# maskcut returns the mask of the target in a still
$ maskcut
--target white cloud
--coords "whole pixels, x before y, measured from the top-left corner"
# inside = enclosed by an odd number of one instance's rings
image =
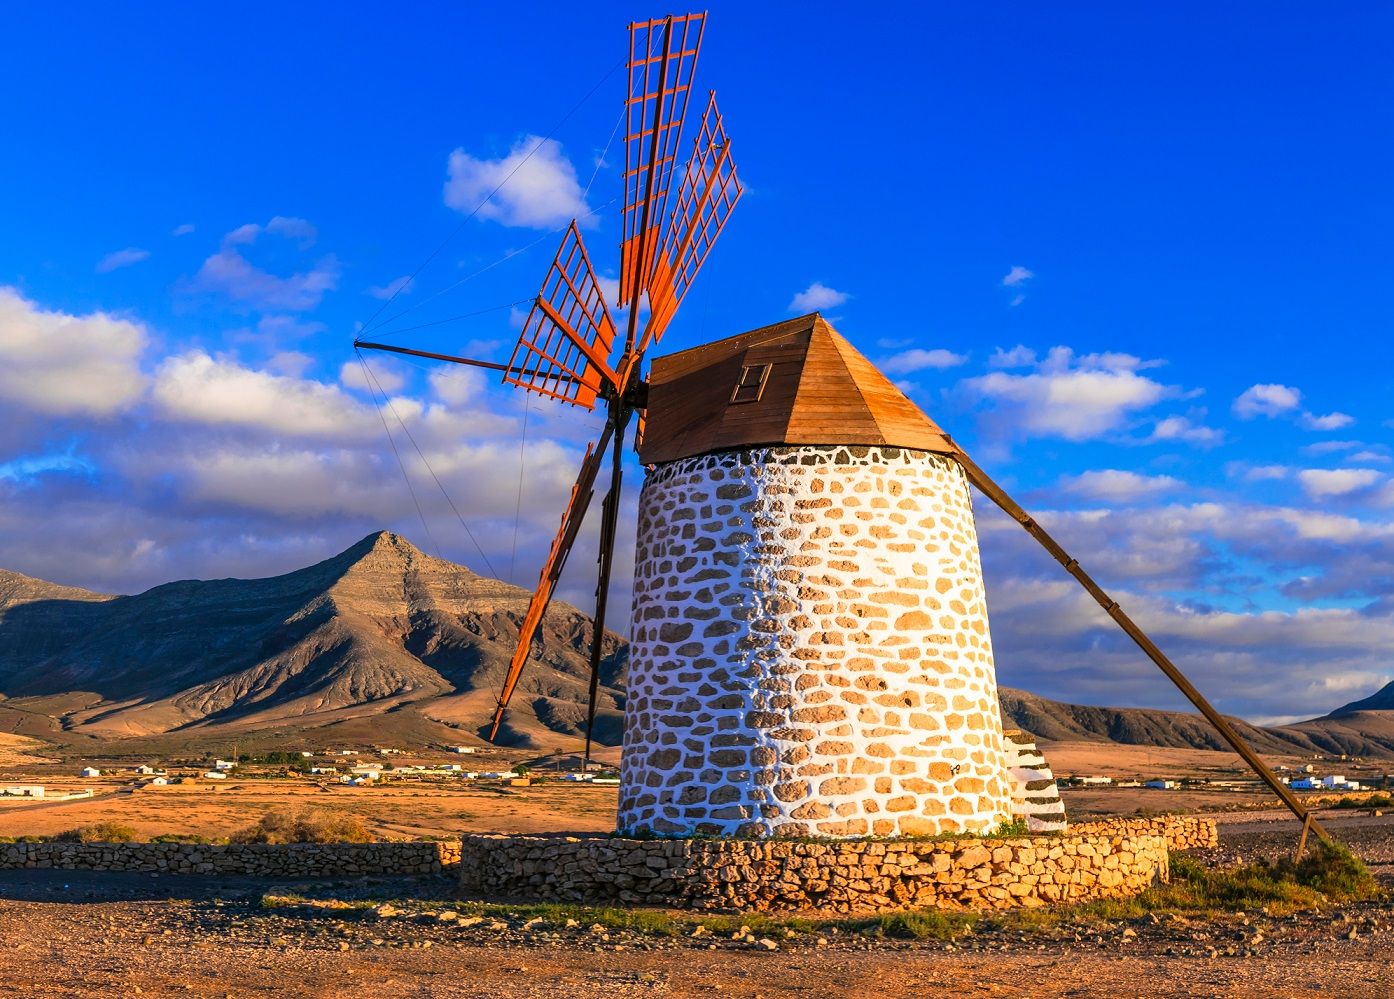
[[[1222,443],[1225,435],[1222,430],[1195,423],[1190,418],[1182,416],[1172,416],[1161,419],[1155,424],[1149,441],[1179,441],[1203,448],[1213,447]]]
[[[1341,429],[1355,423],[1354,418],[1346,413],[1334,412],[1320,416],[1308,412],[1302,415],[1302,425],[1309,430],[1325,431]]]
[[[186,223],[176,226],[171,233],[172,237],[180,237],[191,234],[196,231],[193,223]]]
[[[1301,450],[1305,453],[1312,454],[1321,454],[1355,450],[1364,446],[1360,441],[1340,440],[1328,440],[1314,443],[1303,446]]]
[[[1002,279],[1001,284],[1005,287],[1019,287],[1036,276],[1032,271],[1019,265],[1014,265]]]
[[[989,368],[1011,368],[1036,366],[1038,359],[1035,350],[1020,344],[1008,350],[996,347],[988,362]]]
[[[401,371],[396,365],[384,358],[377,358],[372,363],[370,379],[365,373],[363,366],[357,359],[344,362],[340,370],[340,382],[347,387],[365,391],[393,393],[401,390],[405,385],[407,380],[405,372]]]
[[[928,369],[940,370],[958,366],[967,362],[968,356],[964,354],[958,354],[942,348],[928,349],[913,348],[894,354],[881,360],[878,365],[884,372],[894,375],[909,374]]]
[[[1155,366],[1161,362],[1145,361],[1128,354],[1102,353],[1077,356],[1068,347],[1054,347],[1032,373],[1020,374],[997,371],[963,381],[959,387],[970,399],[989,403],[993,407],[989,421],[1000,435],[1010,437],[1050,436],[1079,441],[1104,436],[1122,428],[1133,414],[1177,394],[1177,390],[1139,374],[1138,370]]]
[[[313,244],[317,238],[317,230],[310,222],[302,218],[294,217],[275,216],[267,224],[264,229],[265,233],[297,241],[303,249]]]
[[[150,251],[141,248],[130,247],[105,255],[95,266],[96,273],[107,273],[142,262],[150,257]]]
[[[52,415],[82,414],[109,415],[128,407],[141,397],[145,382],[138,361],[148,339],[144,326],[99,312],[81,316],[43,309],[20,295],[16,289],[0,287],[0,400],[37,412]]]
[[[496,160],[476,159],[459,147],[451,153],[448,162],[448,178],[444,186],[444,202],[456,211],[473,212],[478,205],[478,217],[496,221],[506,226],[548,229],[561,225],[574,218],[584,221],[591,212],[573,166],[556,140],[527,135],[519,139],[506,156]]]
[[[794,295],[788,308],[792,312],[803,314],[834,307],[845,303],[850,299],[850,295],[815,281],[802,291]]]
[[[372,286],[367,289],[367,294],[377,299],[387,300],[400,295],[410,293],[412,282],[410,276],[402,276],[380,286]]]
[[[218,252],[207,258],[188,286],[191,290],[219,293],[233,300],[259,308],[297,312],[317,308],[325,293],[337,288],[340,266],[333,253],[322,257],[309,270],[279,276],[254,265],[243,254],[240,247],[251,247],[263,233],[294,240],[304,249],[315,240],[315,228],[303,219],[276,216],[265,227],[249,223],[227,233]]]
[[[1063,478],[1059,484],[1063,490],[1074,495],[1111,502],[1126,503],[1157,496],[1183,488],[1184,482],[1167,475],[1150,476],[1123,470],[1106,469],[1085,472],[1076,476]]]
[[[276,373],[296,378],[300,377],[315,363],[315,359],[309,355],[298,351],[287,350],[274,352],[266,362],[267,367]]]
[[[1297,477],[1304,491],[1313,499],[1317,499],[1347,495],[1370,487],[1382,478],[1382,473],[1376,469],[1350,468],[1346,469],[1306,469],[1298,472]]]
[[[1299,389],[1279,384],[1255,384],[1243,392],[1233,403],[1233,412],[1242,419],[1251,419],[1261,416],[1271,418],[1296,409],[1300,405],[1301,393]]]
[[[156,372],[153,397],[167,414],[181,419],[208,424],[250,427],[301,437],[343,439],[363,438],[382,431],[374,429],[376,418],[370,408],[345,394],[339,387],[312,380],[294,378],[246,367],[230,359],[217,359],[197,350],[165,359]]]
[[[1271,481],[1287,479],[1291,470],[1285,466],[1277,465],[1262,465],[1244,469],[1243,478],[1247,481]]]

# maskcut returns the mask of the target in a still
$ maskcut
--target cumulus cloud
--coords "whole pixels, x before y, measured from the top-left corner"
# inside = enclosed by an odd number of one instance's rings
[[[95,269],[97,273],[107,273],[142,262],[150,257],[150,251],[140,248],[128,247],[109,254],[102,258],[96,265]]]
[[[388,300],[403,294],[409,293],[411,284],[411,276],[403,276],[379,286],[370,286],[367,290],[367,294],[379,300]]]
[[[193,223],[185,223],[177,226],[171,231],[171,235],[176,238],[191,234],[196,231]]]
[[[1323,415],[1317,415],[1309,412],[1303,414],[1301,421],[1304,427],[1311,430],[1325,431],[1341,429],[1355,423],[1354,418],[1346,413],[1334,412]]]
[[[1023,345],[1018,345],[1008,350],[996,347],[988,362],[989,368],[1015,368],[1036,366],[1038,359],[1036,351]]]
[[[206,259],[192,280],[186,286],[188,290],[221,294],[235,302],[262,309],[302,312],[317,307],[325,294],[337,288],[340,270],[337,258],[332,254],[323,256],[308,269],[285,274],[276,274],[257,266],[245,256],[242,247],[251,248],[265,234],[293,241],[302,249],[312,245],[316,237],[315,228],[304,219],[276,216],[265,225],[246,224],[226,234],[218,251]]]
[[[1156,442],[1177,441],[1203,448],[1215,447],[1224,442],[1225,435],[1222,430],[1199,424],[1184,416],[1170,416],[1157,421],[1148,440]]]
[[[909,374],[924,370],[941,370],[962,365],[968,361],[968,355],[958,354],[943,348],[928,349],[914,348],[896,353],[881,360],[878,365],[884,372],[894,375]]]
[[[816,281],[802,291],[794,295],[788,308],[793,313],[808,313],[838,306],[848,301],[851,296],[847,293],[835,289]]]
[[[1005,287],[1020,287],[1035,276],[1034,272],[1022,266],[1016,265],[1011,267],[1009,271],[1002,279],[1001,284]]]
[[[1055,347],[1028,373],[1017,374],[999,370],[961,382],[959,388],[971,401],[987,404],[989,411],[986,421],[995,437],[1054,437],[1079,441],[1106,436],[1123,428],[1134,415],[1179,392],[1138,372],[1160,363],[1118,353],[1076,354],[1067,347]]]
[[[1297,473],[1297,478],[1304,491],[1313,499],[1345,496],[1369,488],[1381,480],[1382,474],[1379,470],[1364,468],[1347,468],[1343,469],[1305,469]]]
[[[505,156],[495,160],[475,158],[459,147],[449,155],[444,193],[445,203],[455,210],[468,213],[478,208],[477,217],[496,221],[505,226],[544,229],[554,228],[576,218],[584,222],[591,212],[573,166],[557,140],[528,135],[519,139]]]
[[[215,358],[203,351],[195,350],[166,359],[156,371],[152,395],[156,403],[171,417],[204,424],[249,427],[304,437],[361,438],[381,433],[371,409],[344,393],[339,387],[308,379],[294,378],[247,367],[231,359]]]
[[[1124,470],[1106,469],[1088,471],[1075,476],[1062,478],[1059,485],[1065,492],[1084,498],[1122,503],[1129,503],[1158,496],[1181,489],[1185,484],[1180,480],[1168,475],[1146,475]]]
[[[1234,414],[1243,420],[1253,419],[1260,416],[1270,418],[1296,410],[1300,404],[1302,395],[1299,389],[1279,384],[1255,384],[1247,389],[1237,397],[1232,407]]]
[[[1246,481],[1270,481],[1287,479],[1291,471],[1288,467],[1280,465],[1260,465],[1244,469],[1241,474]]]
[[[0,287],[0,400],[41,414],[58,415],[90,414],[104,417],[127,408],[139,399],[146,383],[138,363],[149,336],[143,325],[98,311],[83,316],[42,308],[12,288]]]

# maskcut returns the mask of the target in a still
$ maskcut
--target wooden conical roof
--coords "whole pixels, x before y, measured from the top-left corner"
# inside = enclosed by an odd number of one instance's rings
[[[942,430],[818,314],[814,313],[653,360],[649,381],[648,402],[640,460],[649,465],[711,452],[769,445],[888,445],[949,454],[956,450]],[[762,387],[754,401],[734,401],[733,395],[744,374],[753,383],[767,364]],[[749,390],[741,394],[748,399],[756,393]]]

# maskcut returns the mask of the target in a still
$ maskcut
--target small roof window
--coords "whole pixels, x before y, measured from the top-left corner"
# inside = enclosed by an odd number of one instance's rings
[[[772,364],[747,365],[743,366],[739,377],[732,393],[730,400],[730,404],[749,403],[758,401],[762,394],[770,373]]]

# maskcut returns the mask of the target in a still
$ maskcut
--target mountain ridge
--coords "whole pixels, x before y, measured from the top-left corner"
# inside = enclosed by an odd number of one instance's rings
[[[312,729],[440,742],[483,737],[531,592],[424,553],[399,535],[379,530],[327,560],[265,579],[176,580],[130,596],[97,593],[0,569],[0,728],[62,741],[302,733]],[[569,603],[552,602],[503,728],[504,740],[518,745],[569,749],[583,735],[591,619]],[[1227,749],[1219,735],[1196,713],[1067,704],[1009,688],[999,688],[1003,719],[1045,741],[1092,741],[1167,747]],[[1260,753],[1394,756],[1394,684],[1317,719],[1266,728],[1231,719]],[[621,737],[627,645],[618,635],[606,632],[597,728],[598,742],[615,746]]]

